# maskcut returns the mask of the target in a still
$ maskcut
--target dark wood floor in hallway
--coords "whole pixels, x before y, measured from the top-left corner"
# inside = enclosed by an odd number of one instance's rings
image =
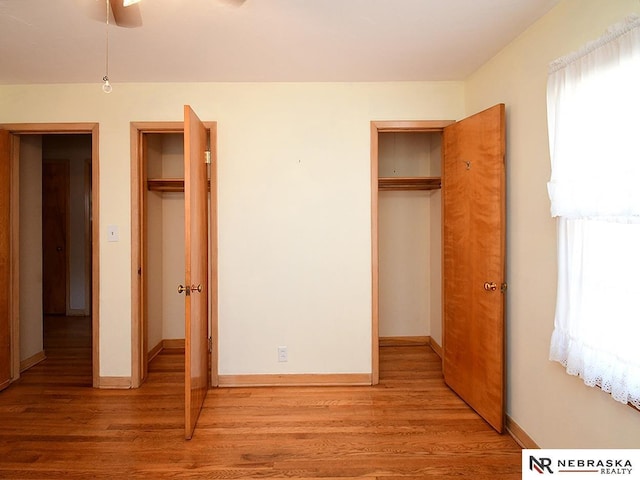
[[[374,387],[301,387],[210,389],[193,440],[183,440],[183,353],[166,350],[151,363],[148,381],[139,390],[95,390],[87,386],[90,373],[89,349],[80,346],[76,335],[70,348],[64,348],[62,335],[51,346],[48,359],[24,374],[21,380],[0,394],[0,479],[168,478],[237,479],[270,478],[461,479],[520,479],[520,447],[507,435],[498,435],[444,385],[439,357],[426,347],[385,347],[381,349],[381,383]]]

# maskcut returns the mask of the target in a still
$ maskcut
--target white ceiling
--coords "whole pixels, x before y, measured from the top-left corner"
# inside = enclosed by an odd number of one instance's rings
[[[463,80],[559,2],[555,0],[247,0],[240,6],[230,0],[142,0],[140,7],[143,25],[137,28],[109,27],[109,76],[112,82],[307,81],[376,81]],[[106,41],[105,0],[0,0],[0,84],[100,82],[105,72]]]

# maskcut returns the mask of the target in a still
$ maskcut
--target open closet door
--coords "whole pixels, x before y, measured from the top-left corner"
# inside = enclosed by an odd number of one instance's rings
[[[500,104],[445,128],[443,136],[443,170],[442,177],[443,223],[443,367],[445,382],[498,432],[502,432],[504,426],[505,380],[505,330],[504,319],[505,259],[505,106]]]
[[[10,206],[11,168],[10,133],[5,130],[0,130],[0,391],[9,385],[11,377],[10,320],[11,249],[11,225]]]
[[[207,148],[207,133],[204,125],[189,106],[184,106],[184,128],[185,230],[185,283],[182,289],[185,295],[185,439],[191,439],[208,390],[208,227],[208,205],[206,152]]]

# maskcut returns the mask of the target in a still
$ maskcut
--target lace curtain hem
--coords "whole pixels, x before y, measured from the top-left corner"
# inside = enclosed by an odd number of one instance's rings
[[[598,386],[605,392],[610,393],[613,399],[622,403],[628,403],[640,409],[640,365],[634,365],[627,362],[623,363],[613,354],[593,346],[587,345],[574,338],[568,333],[556,327],[552,335],[550,353],[550,360],[559,362],[565,367],[568,374],[581,377],[585,385],[592,387]]]

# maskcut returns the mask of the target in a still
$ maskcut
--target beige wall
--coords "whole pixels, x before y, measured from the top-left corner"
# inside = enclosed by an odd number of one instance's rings
[[[499,102],[507,104],[508,245],[507,263],[509,288],[507,294],[508,346],[508,413],[540,446],[548,448],[637,448],[640,444],[640,412],[616,402],[599,390],[586,387],[578,378],[567,375],[559,364],[548,362],[549,343],[554,319],[556,279],[556,223],[550,216],[546,186],[550,173],[546,117],[546,90],[547,66],[552,60],[576,50],[589,41],[600,37],[608,27],[632,13],[640,13],[640,3],[636,0],[565,0],[468,79],[466,86],[466,113],[473,113]]]
[[[163,303],[162,298],[164,278],[162,257],[164,232],[163,219],[163,196],[162,192],[146,190],[146,252],[147,256],[145,260],[146,268],[146,285],[147,347],[149,351],[155,348],[163,339]],[[146,146],[147,178],[162,178],[162,136],[149,134],[147,138]]]
[[[423,336],[430,335],[430,278],[428,274],[431,261],[429,252],[430,212],[430,193],[423,191],[412,192],[402,191],[380,191],[379,196],[379,331],[380,337],[401,336]]]
[[[27,359],[43,351],[43,313],[42,290],[42,137],[38,135],[22,136],[20,143],[19,174],[20,217],[19,222],[20,233],[19,244],[19,288],[20,296],[19,313],[20,361]]]
[[[371,248],[370,121],[397,119],[450,119],[464,116],[463,82],[207,84],[118,84],[116,77],[111,95],[102,94],[99,81],[90,85],[54,85],[0,86],[0,122],[99,122],[100,170],[100,370],[102,376],[129,376],[131,369],[130,127],[130,121],[181,121],[183,104],[190,104],[203,120],[218,121],[219,225],[219,335],[221,374],[264,373],[317,373],[340,372],[364,373],[371,372]],[[106,242],[106,225],[119,226],[120,242]],[[278,345],[289,346],[289,362],[277,363]]]
[[[184,317],[185,305],[185,296],[177,293],[177,284],[184,284],[185,260],[185,237],[184,233],[185,217],[185,198],[182,192],[163,193],[163,231],[162,254],[161,258],[163,267],[162,308],[163,308],[162,329],[163,339],[181,339],[185,337]],[[180,178],[184,176],[184,137],[181,133],[172,135],[162,135],[162,152],[163,178]]]

